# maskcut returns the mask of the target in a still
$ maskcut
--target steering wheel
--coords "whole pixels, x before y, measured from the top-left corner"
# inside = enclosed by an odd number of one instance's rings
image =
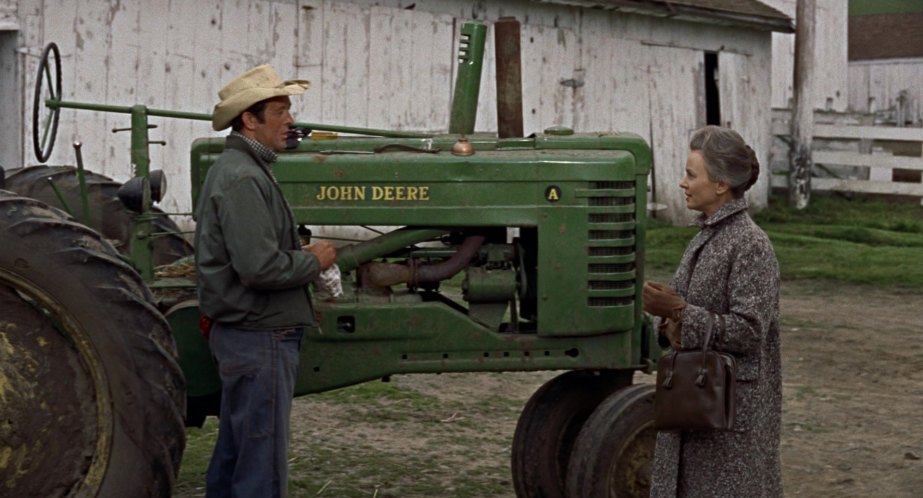
[[[59,49],[55,43],[49,43],[45,48],[41,57],[37,74],[33,104],[32,124],[33,140],[33,149],[37,160],[42,163],[46,162],[50,156],[55,140],[59,121],[60,107],[48,108],[48,113],[41,113],[41,109],[45,108],[44,100],[60,100],[62,88],[61,77],[61,65]],[[43,99],[43,82],[47,82],[47,99]],[[40,114],[44,114],[44,123],[40,130]],[[54,66],[53,71],[50,65],[52,58]]]

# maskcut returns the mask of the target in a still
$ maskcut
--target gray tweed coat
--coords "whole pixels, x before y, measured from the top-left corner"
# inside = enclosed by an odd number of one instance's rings
[[[733,354],[737,360],[736,429],[731,432],[708,432],[658,433],[652,476],[651,497],[780,497],[782,493],[779,447],[781,418],[781,367],[779,325],[779,275],[778,264],[768,237],[748,216],[746,201],[735,199],[725,204],[707,220],[701,215],[696,222],[702,229],[688,245],[670,285],[689,303],[682,313],[682,349],[700,349],[709,313],[714,312],[724,316],[727,328],[715,344],[716,348]]]

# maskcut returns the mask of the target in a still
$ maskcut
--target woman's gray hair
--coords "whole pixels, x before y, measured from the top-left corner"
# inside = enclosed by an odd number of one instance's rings
[[[717,182],[723,182],[729,185],[735,198],[740,198],[755,183],[759,176],[760,166],[754,152],[737,132],[731,129],[710,125],[694,131],[690,141],[690,150],[700,152],[704,159],[707,172],[711,180]]]

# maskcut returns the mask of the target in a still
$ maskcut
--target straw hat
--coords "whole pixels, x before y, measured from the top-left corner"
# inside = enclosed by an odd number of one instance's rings
[[[270,65],[261,65],[250,70],[232,81],[219,91],[218,95],[221,100],[215,107],[212,119],[214,131],[220,131],[230,126],[232,120],[255,103],[271,98],[281,96],[300,95],[309,87],[309,80],[293,80],[283,81]]]

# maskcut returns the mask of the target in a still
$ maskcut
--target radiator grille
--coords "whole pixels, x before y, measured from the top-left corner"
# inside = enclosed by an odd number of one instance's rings
[[[590,280],[587,287],[591,290],[620,290],[629,289],[634,287],[634,282],[628,281],[619,281],[597,280]]]
[[[598,181],[596,182],[590,182],[590,188],[595,189],[613,189],[626,190],[635,188],[635,182],[631,181]]]
[[[635,183],[631,181],[602,181],[588,183],[588,189],[584,194],[590,207],[587,221],[591,226],[587,233],[588,244],[587,289],[592,294],[587,297],[587,306],[592,307],[609,307],[630,305],[634,303],[635,276],[636,264],[634,255],[636,251],[635,210]]]
[[[598,257],[609,256],[620,256],[629,255],[634,253],[634,247],[590,247],[587,254],[592,257],[594,256]]]
[[[590,263],[588,266],[588,271],[592,274],[602,274],[619,273],[630,272],[635,268],[635,264],[633,263],[618,264],[604,263]]]
[[[634,220],[634,213],[589,213],[589,223],[620,223],[629,222]]]
[[[629,239],[634,235],[634,231],[616,230],[588,230],[588,239],[592,241],[614,240]]]

